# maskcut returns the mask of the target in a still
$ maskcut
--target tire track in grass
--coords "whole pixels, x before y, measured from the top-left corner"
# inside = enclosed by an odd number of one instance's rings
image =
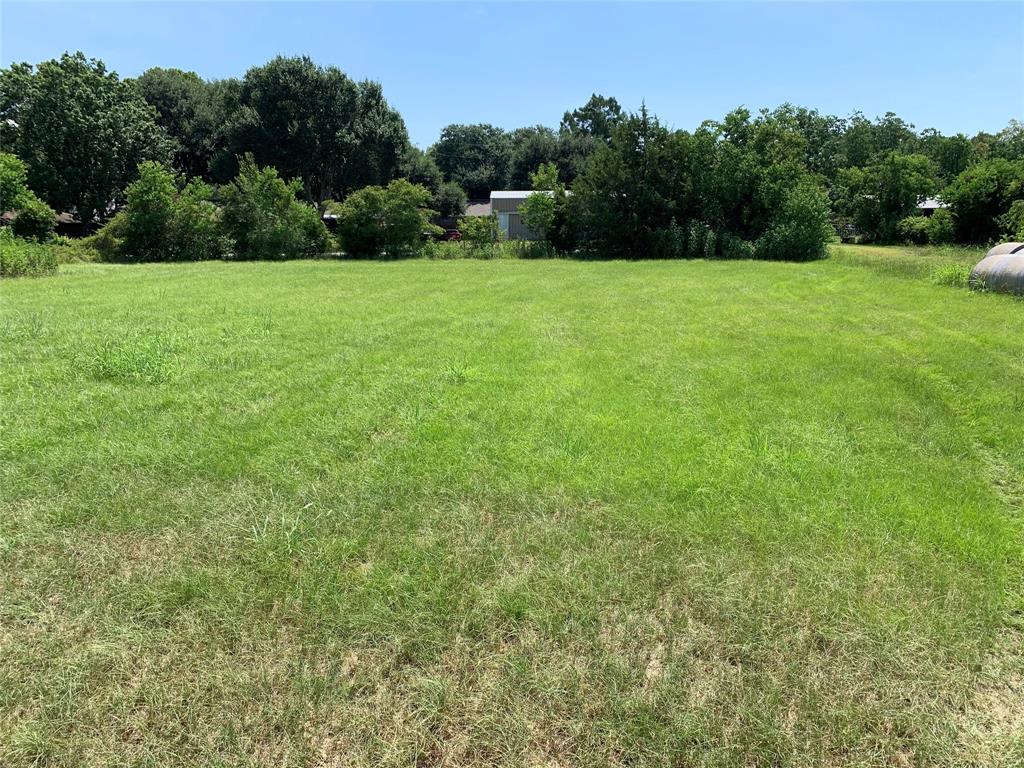
[[[940,399],[968,438],[966,444],[971,446],[974,460],[1002,511],[1001,521],[1009,527],[1011,544],[1003,564],[1004,593],[1000,612],[994,624],[991,643],[972,671],[972,683],[964,695],[962,708],[954,718],[958,759],[962,765],[999,768],[1024,765],[1024,573],[1024,478],[1009,458],[985,443],[977,410],[981,404],[937,363],[930,361],[892,335],[875,340],[914,362],[916,371],[923,374],[935,391],[944,394]],[[973,347],[977,353],[997,358],[998,363],[1024,379],[1024,368],[1010,354],[1000,354],[974,337],[917,315],[905,312],[896,315],[902,322],[919,328],[927,335],[948,337],[952,348]],[[967,407],[957,409],[950,403],[958,403]]]

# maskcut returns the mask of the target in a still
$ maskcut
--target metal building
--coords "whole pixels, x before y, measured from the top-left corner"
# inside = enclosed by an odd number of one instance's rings
[[[521,215],[518,211],[519,207],[524,203],[527,197],[533,194],[541,194],[552,195],[550,191],[537,192],[532,190],[506,190],[502,191],[491,191],[490,200],[491,211],[497,215],[499,228],[507,240],[535,240],[539,238],[523,224]]]

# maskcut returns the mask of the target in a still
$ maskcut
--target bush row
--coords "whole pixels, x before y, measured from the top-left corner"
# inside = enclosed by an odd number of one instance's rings
[[[906,242],[914,244],[929,244],[938,245],[949,244],[954,241],[954,224],[953,217],[947,209],[937,209],[932,216],[910,216],[899,221],[896,228],[897,235]]]
[[[42,276],[55,273],[58,265],[57,255],[55,246],[32,239],[18,238],[8,227],[0,230],[0,277],[27,277]]]
[[[9,153],[0,153],[0,210],[14,212],[15,216],[10,226],[15,236],[31,240],[40,241],[48,239],[54,230],[56,219],[56,213],[27,186],[27,174],[24,162]]]
[[[298,200],[299,183],[283,181],[274,169],[257,167],[251,158],[242,159],[238,176],[229,185],[216,189],[196,178],[186,182],[163,165],[155,162],[145,162],[139,166],[139,178],[126,189],[127,205],[96,234],[88,240],[104,260],[130,262],[153,261],[189,261],[211,259],[279,259],[318,255],[330,250],[334,244],[316,210]]]

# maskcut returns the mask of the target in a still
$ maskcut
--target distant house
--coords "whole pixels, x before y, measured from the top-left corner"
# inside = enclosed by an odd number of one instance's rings
[[[78,219],[72,213],[62,212],[57,215],[55,219],[54,228],[55,234],[72,238],[85,236],[87,233],[86,229]],[[17,211],[13,210],[9,210],[0,214],[0,226],[10,226],[17,217]]]
[[[520,207],[531,194],[544,194],[551,195],[551,191],[517,190],[491,191],[490,197],[488,201],[477,200],[471,201],[466,210],[466,216],[490,216],[493,212],[497,217],[499,228],[505,238],[511,240],[534,240],[538,239],[537,235],[529,230],[522,221],[522,216],[519,212]]]
[[[928,197],[924,198],[920,198],[917,205],[920,214],[927,217],[933,215],[936,210],[948,208],[948,204],[944,203],[940,199],[932,197]]]

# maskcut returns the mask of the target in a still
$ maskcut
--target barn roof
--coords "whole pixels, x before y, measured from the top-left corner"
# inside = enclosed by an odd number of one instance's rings
[[[535,190],[501,190],[499,191],[492,191],[490,194],[491,199],[512,199],[525,198],[535,193]],[[547,194],[551,194],[549,191]]]

